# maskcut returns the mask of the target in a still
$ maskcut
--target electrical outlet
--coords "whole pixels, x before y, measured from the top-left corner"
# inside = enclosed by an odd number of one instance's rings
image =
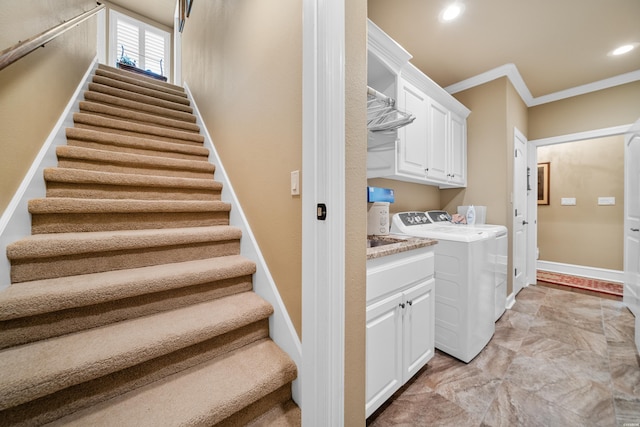
[[[572,206],[576,205],[576,198],[561,198],[561,205],[570,206]]]
[[[615,197],[598,197],[598,205],[615,205]]]

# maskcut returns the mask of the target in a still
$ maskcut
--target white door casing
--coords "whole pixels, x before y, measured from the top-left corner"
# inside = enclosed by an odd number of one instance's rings
[[[625,168],[624,237],[624,278],[623,301],[636,317],[636,345],[640,353],[639,330],[638,332],[640,313],[640,122],[639,120],[625,137]]]
[[[513,169],[514,173],[513,180],[513,245],[513,295],[516,296],[521,289],[526,286],[527,274],[527,191],[526,173],[527,163],[527,141],[523,134],[514,128],[514,164]]]
[[[302,194],[302,337],[302,422],[303,426],[344,426],[344,375],[345,279],[345,24],[345,0],[326,2],[303,0],[303,91]],[[316,216],[319,203],[326,205],[326,219],[320,220]]]

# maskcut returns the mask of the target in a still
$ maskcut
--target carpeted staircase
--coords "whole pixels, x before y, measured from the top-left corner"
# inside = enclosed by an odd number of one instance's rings
[[[240,255],[241,230],[229,225],[230,205],[220,200],[221,185],[214,180],[214,171],[187,97],[182,88],[114,68],[99,65],[74,118],[74,127],[67,129],[67,145],[57,147],[58,167],[44,170],[47,189],[46,198],[29,201],[33,235],[8,246],[12,283],[0,296],[0,426],[44,424],[90,426],[300,425],[300,411],[291,398],[291,383],[297,376],[295,363],[268,337],[272,306],[251,290],[255,263]]]

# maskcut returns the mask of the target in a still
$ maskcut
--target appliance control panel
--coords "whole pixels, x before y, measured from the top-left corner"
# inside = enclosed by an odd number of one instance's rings
[[[430,222],[425,212],[413,211],[415,212],[406,212],[398,213],[397,216],[401,221],[404,226],[411,226],[416,225],[429,224]]]
[[[433,211],[429,211],[425,212],[426,215],[431,223],[446,222],[451,222],[452,218],[450,214],[448,212],[439,210],[431,210]]]

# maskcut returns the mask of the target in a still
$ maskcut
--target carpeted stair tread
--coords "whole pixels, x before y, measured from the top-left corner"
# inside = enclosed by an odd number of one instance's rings
[[[256,270],[255,262],[239,255],[228,256],[120,270],[57,278],[32,281],[12,285],[0,294],[0,321],[26,317],[73,308],[98,304],[121,299],[213,282],[253,274]]]
[[[114,72],[118,69],[107,69],[98,67],[95,72],[95,75],[105,77],[146,88],[164,92],[181,97],[188,98],[183,88],[181,88],[176,86],[172,87],[165,85],[161,85],[159,80],[150,78],[139,78],[135,76],[138,74],[132,72],[122,73]]]
[[[87,101],[81,101],[79,105],[80,112],[96,114],[111,118],[121,119],[142,124],[146,124],[164,127],[189,132],[199,133],[200,127],[194,123],[177,120],[136,111],[127,110],[99,103]]]
[[[193,108],[188,105],[183,104],[138,93],[134,93],[127,90],[121,89],[104,84],[96,83],[88,83],[88,90],[109,95],[118,97],[123,99],[141,102],[151,105],[188,113],[193,113]]]
[[[140,102],[133,100],[125,99],[104,93],[92,91],[85,91],[84,96],[85,100],[102,104],[109,105],[131,111],[138,111],[157,116],[190,123],[196,123],[197,119],[194,115],[190,113],[149,104],[149,103]]]
[[[151,77],[142,74],[136,73],[126,70],[104,64],[98,64],[98,70],[104,70],[114,74],[118,74],[153,84],[161,87],[179,91],[184,91],[184,88],[178,85],[171,83],[155,79]]]
[[[242,235],[239,228],[231,226],[213,226],[211,227],[200,227],[165,229],[121,230],[123,231],[41,234],[32,235],[7,245],[7,257],[12,261],[53,257],[71,257],[83,254],[120,251],[171,246],[195,245],[212,241],[238,240]]]
[[[205,137],[197,133],[165,128],[160,126],[147,125],[130,122],[125,120],[115,119],[84,113],[75,113],[73,116],[75,124],[86,125],[102,129],[106,129],[108,132],[117,131],[128,132],[140,136],[174,142],[181,142],[197,144],[202,144]]]
[[[65,214],[78,213],[82,214],[99,213],[103,214],[120,213],[183,212],[211,212],[222,211],[227,212],[231,209],[228,203],[220,201],[169,200],[121,200],[99,199],[94,200],[86,199],[62,198],[46,198],[29,200],[29,211],[32,215],[41,214]]]
[[[273,309],[270,304],[253,292],[246,292],[206,302],[113,324],[0,351],[0,359],[3,363],[3,378],[0,384],[0,409],[5,409],[50,394],[59,390],[121,370],[218,336],[235,329],[266,318],[272,314]],[[55,354],[65,357],[50,357]]]
[[[215,171],[215,166],[209,162],[189,160],[120,152],[65,145],[56,147],[59,167],[108,172],[130,173],[191,178],[212,178]]]
[[[66,135],[68,140],[67,144],[71,146],[82,146],[86,148],[98,148],[103,150],[125,152],[135,154],[141,154],[160,157],[166,157],[189,160],[207,161],[209,150],[202,146],[183,144],[156,140],[126,135],[122,135],[97,131],[89,129],[73,128],[67,128]]]
[[[156,88],[152,88],[146,87],[136,84],[129,83],[111,78],[98,75],[94,75],[92,81],[94,83],[106,85],[117,89],[124,90],[129,92],[159,99],[177,104],[181,104],[187,106],[191,105],[189,99],[185,96],[175,95]]]
[[[274,391],[296,378],[296,367],[289,357],[270,340],[263,340],[246,346],[234,351],[227,356],[207,362],[88,409],[58,420],[52,425],[79,426],[160,426],[192,426],[215,425],[252,402],[258,400],[263,393]]]
[[[86,184],[110,186],[119,186],[134,187],[142,189],[146,187],[159,188],[190,189],[206,190],[219,193],[222,188],[222,183],[213,180],[213,176],[207,179],[152,175],[108,172],[65,168],[46,168],[44,171],[44,177],[48,184],[53,183]]]
[[[169,199],[156,198],[112,199],[100,199],[61,197],[48,197],[41,199],[30,199],[27,205],[32,217],[32,234],[128,230],[177,228],[188,227],[203,227],[229,224],[230,204],[210,197],[211,200]]]

